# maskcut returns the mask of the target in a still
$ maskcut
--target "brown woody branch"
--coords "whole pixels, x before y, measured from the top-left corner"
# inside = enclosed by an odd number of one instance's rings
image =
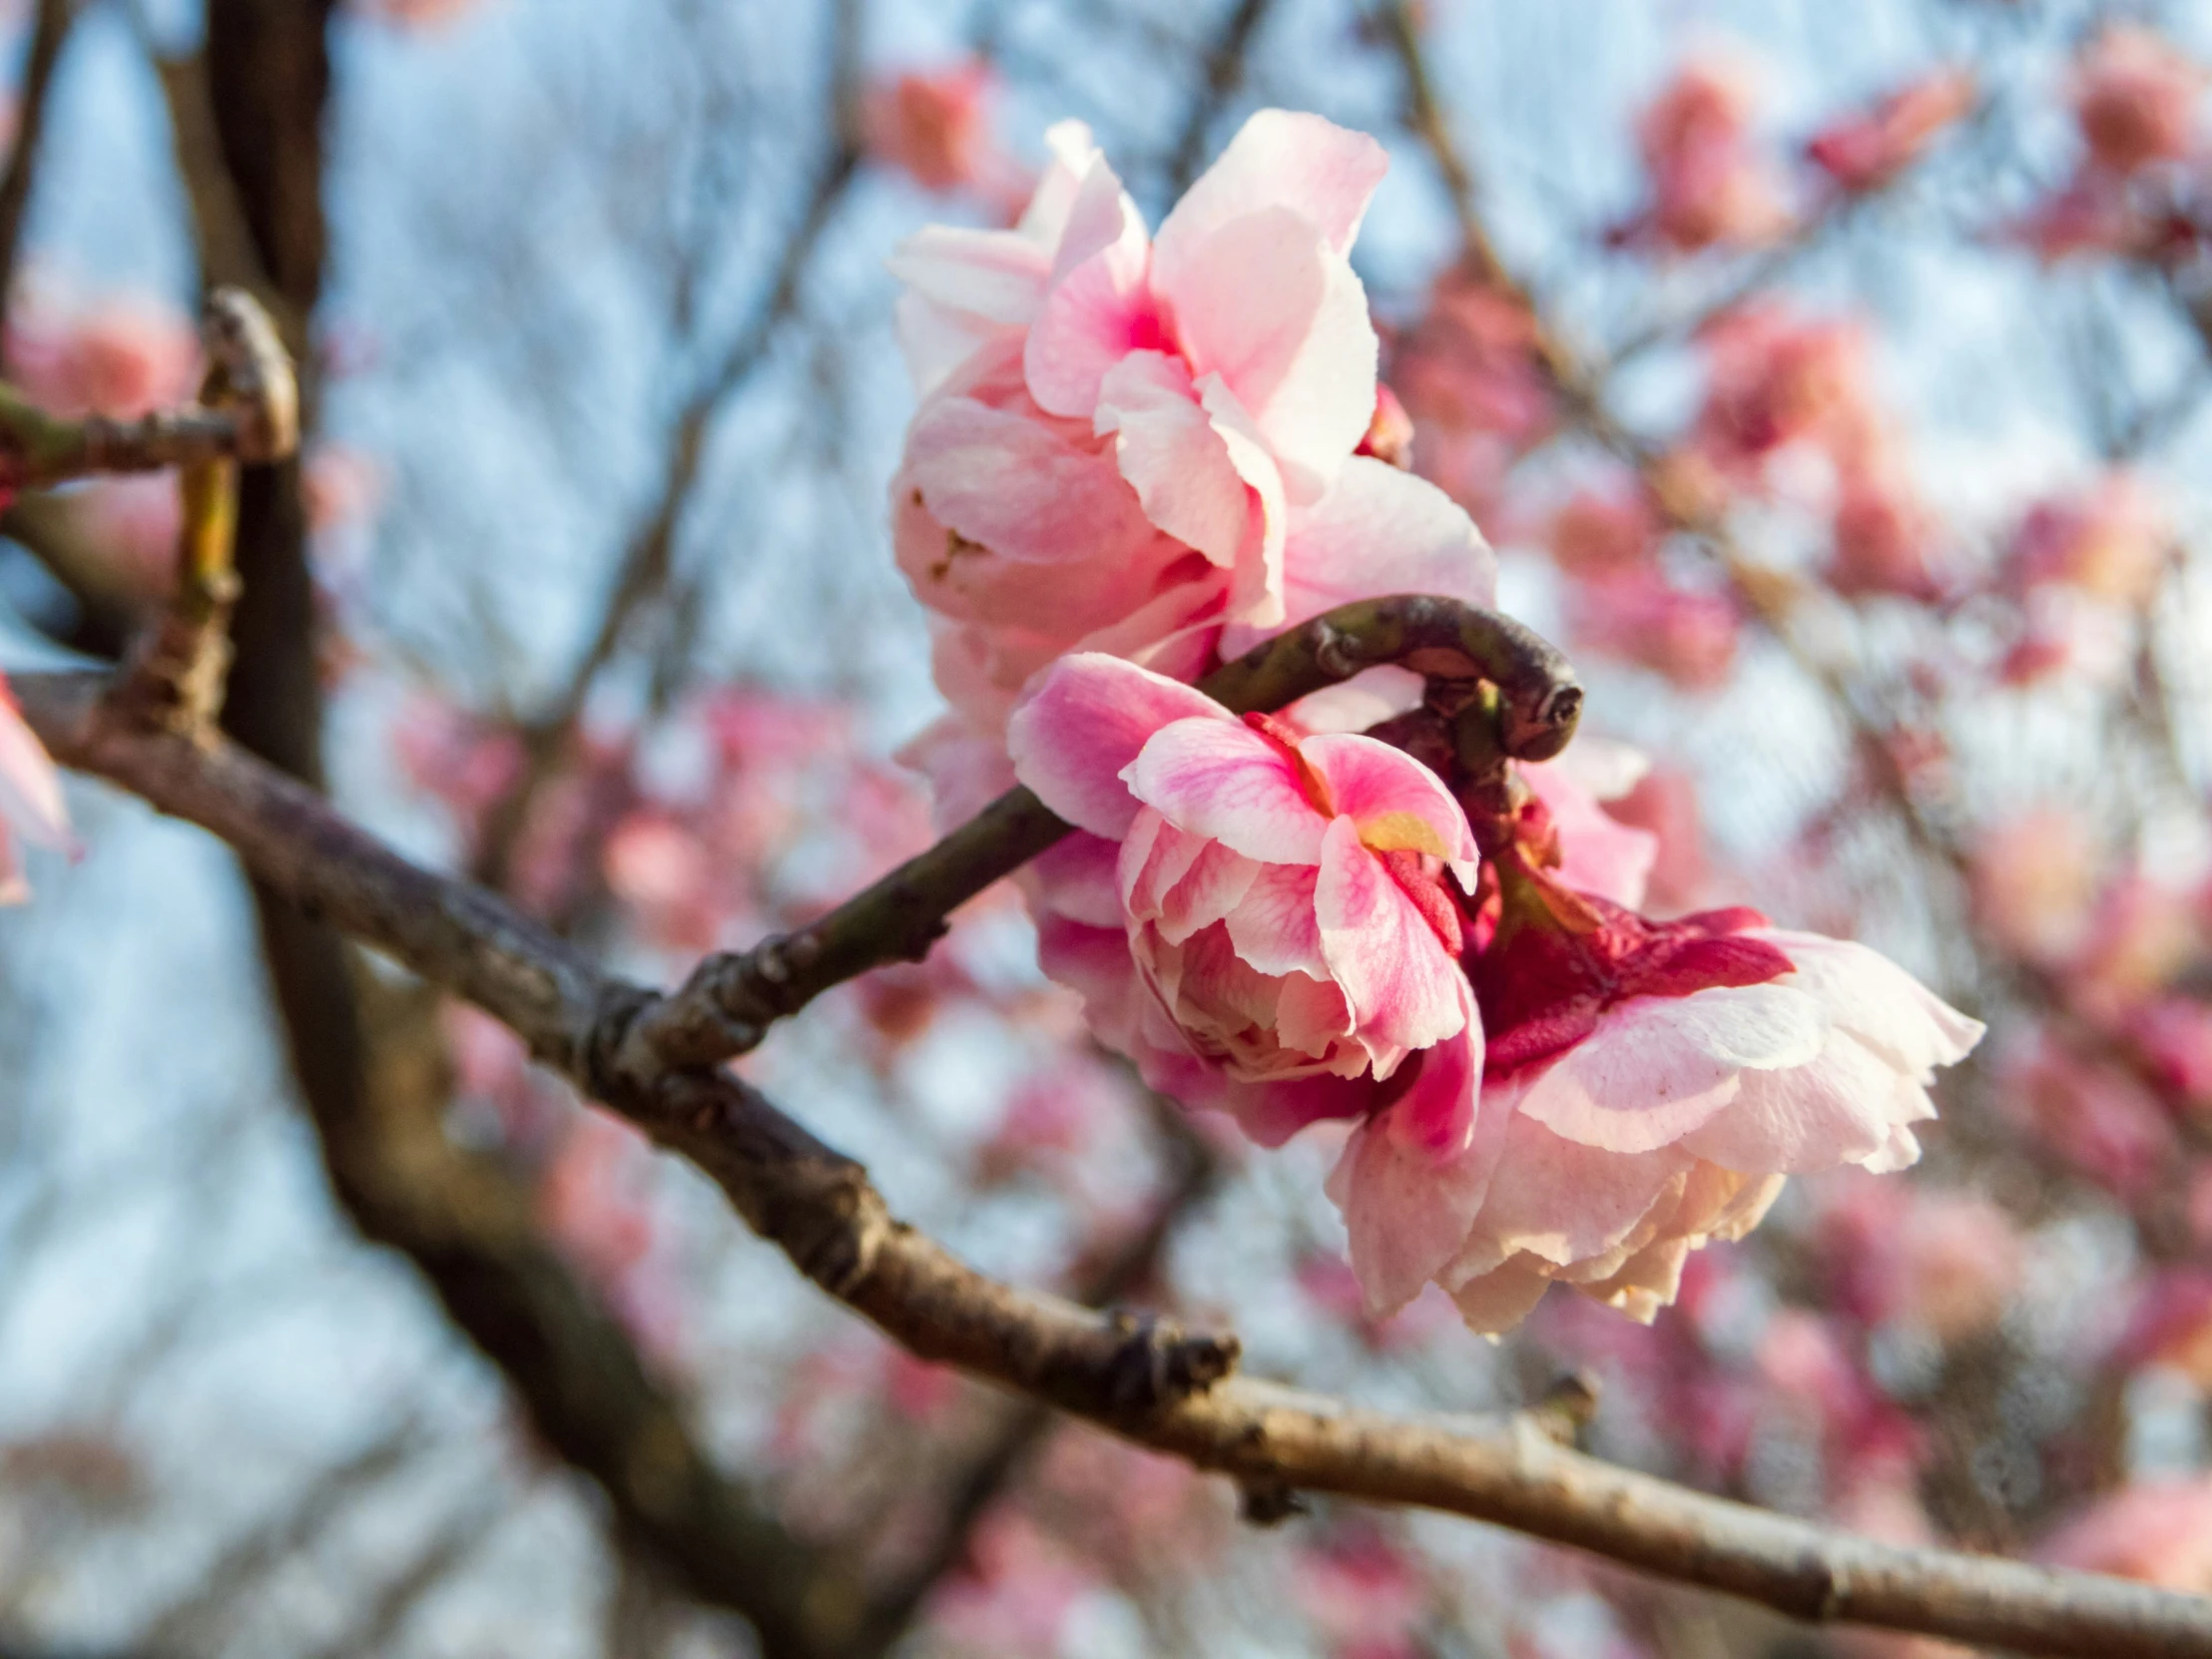
[[[636,1078],[600,1064],[593,1047],[609,1005],[641,1002],[649,994],[612,978],[488,893],[418,868],[343,819],[310,790],[225,744],[210,748],[121,724],[86,677],[27,677],[18,683],[26,715],[60,761],[112,781],[229,841],[262,882],[510,1024],[539,1058],[708,1172],[750,1223],[818,1283],[922,1358],[949,1364],[1263,1490],[1313,1490],[1459,1513],[1586,1549],[1671,1579],[1736,1594],[1806,1621],[1864,1623],[2046,1654],[2181,1659],[2212,1657],[2212,1599],[1999,1559],[1888,1545],[1711,1497],[1561,1447],[1531,1423],[1397,1417],[1235,1375],[1236,1341],[1093,1312],[987,1280],[893,1217],[859,1165],[828,1148],[733,1075],[695,1072]]]
[[[611,1068],[633,1078],[721,1061],[756,1047],[774,1021],[795,1013],[823,991],[879,965],[924,957],[955,908],[1057,841],[1069,829],[1024,788],[992,802],[978,817],[811,925],[743,952],[705,957],[680,991],[645,1008],[621,1011],[596,1043]],[[1393,596],[1340,607],[1256,648],[1203,679],[1200,688],[1233,711],[1273,710],[1384,662],[1402,664],[1436,681],[1490,684],[1501,694],[1498,741],[1507,755],[1540,761],[1558,753],[1572,736],[1582,700],[1570,668],[1557,650],[1516,621],[1446,600],[1423,596]]]
[[[70,418],[45,411],[14,388],[0,383],[0,485],[12,490],[51,484],[95,473],[147,471],[226,460],[262,465],[286,459],[297,447],[299,426],[297,390],[290,361],[266,311],[241,289],[219,288],[210,296],[204,331],[218,393],[206,401],[123,420],[95,413]]]
[[[11,292],[21,251],[22,237],[44,135],[54,77],[63,46],[78,15],[78,0],[38,0],[24,72],[15,133],[4,170],[0,172],[0,307]]]

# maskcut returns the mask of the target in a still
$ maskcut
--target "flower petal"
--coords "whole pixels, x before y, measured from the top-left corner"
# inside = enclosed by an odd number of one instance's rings
[[[1326,495],[1291,512],[1284,556],[1285,626],[1294,626],[1347,602],[1406,593],[1433,594],[1485,608],[1495,603],[1495,557],[1468,515],[1434,484],[1372,457],[1354,456],[1343,463]],[[1231,626],[1221,646],[1226,657],[1243,653],[1268,635],[1256,628]]]
[[[1330,826],[1324,842],[1316,899],[1324,956],[1351,1003],[1360,1039],[1373,1055],[1377,1076],[1385,1076],[1404,1052],[1425,1048],[1466,1027],[1465,975],[1445,952],[1434,931],[1380,858],[1361,844],[1352,820],[1338,817]]]
[[[1888,1143],[1898,1085],[1902,1079],[1894,1066],[1848,1034],[1837,1031],[1819,1056],[1805,1065],[1774,1070],[1746,1070],[1740,1094],[1720,1114],[1682,1139],[1682,1147],[1729,1170],[1752,1173],[1806,1173],[1873,1157]]]
[[[1320,871],[1314,864],[1263,864],[1251,886],[1225,920],[1228,932],[1239,953],[1262,972],[1281,974],[1300,973],[1321,981],[1330,979],[1315,900]]]
[[[1628,1156],[1563,1138],[1524,1112],[1512,1116],[1491,1186],[1471,1233],[1504,1258],[1523,1251],[1561,1267],[1605,1254],[1627,1237],[1693,1164],[1689,1155],[1671,1147]]]
[[[1016,776],[1056,814],[1092,833],[1118,839],[1127,833],[1139,805],[1121,776],[1158,734],[1183,722],[1214,724],[1241,735],[1245,730],[1204,693],[1118,659],[1094,653],[1080,653],[1056,662],[1008,720],[1007,741]]]
[[[1155,924],[1166,943],[1181,943],[1200,930],[1220,921],[1238,905],[1263,869],[1273,868],[1234,852],[1220,842],[1209,841],[1182,877],[1162,896]]]
[[[1309,801],[1290,762],[1278,748],[1242,724],[1225,719],[1193,720],[1165,727],[1149,740],[1123,775],[1131,793],[1179,829],[1220,841],[1249,857],[1277,863],[1319,863],[1326,822]]]
[[[1461,1153],[1440,1159],[1390,1133],[1383,1119],[1370,1119],[1353,1132],[1325,1190],[1344,1216],[1353,1266],[1371,1315],[1382,1319],[1403,1308],[1461,1250],[1468,1227],[1490,1185],[1496,1148],[1478,1134]]]
[[[1294,500],[1314,500],[1356,449],[1374,415],[1379,347],[1364,287],[1347,261],[1330,250],[1311,221],[1288,207],[1269,207],[1231,221],[1205,238],[1199,257],[1174,273],[1159,272],[1154,286],[1173,318],[1174,338],[1197,377],[1218,373],[1253,417],[1283,469]]]
[[[1604,1011],[1595,1030],[1546,1068],[1529,1086],[1521,1110],[1558,1134],[1586,1145],[1623,1153],[1645,1153],[1669,1145],[1719,1113],[1737,1095],[1743,1070],[1803,1064],[1818,1054],[1830,1031],[1820,1005],[1810,997],[1776,982],[1748,987],[1717,987],[1679,998],[1635,998]]]
[[[1131,351],[1104,374],[1093,421],[1099,434],[1114,437],[1117,464],[1155,526],[1204,554],[1211,563],[1228,569],[1237,563],[1241,549],[1258,533],[1253,495],[1232,460],[1228,446],[1203,407],[1181,360],[1154,350]]]
[[[1472,859],[1478,855],[1465,815],[1434,772],[1401,751],[1362,734],[1327,734],[1302,741],[1299,754],[1326,782],[1338,815],[1354,820],[1365,843],[1378,850],[1387,849],[1377,834],[1399,819],[1410,819],[1413,826],[1396,825],[1398,838],[1388,844],[1428,852],[1448,860]],[[1425,830],[1425,843],[1403,836]]]
[[[1387,154],[1375,139],[1308,113],[1271,109],[1253,114],[1209,169],[1193,184],[1162,225],[1157,239],[1163,263],[1175,271],[1200,256],[1205,239],[1230,221],[1269,206],[1288,205],[1313,224],[1332,253],[1347,255],[1372,197],[1388,168]]]
[[[1986,1027],[1948,1006],[1902,968],[1863,944],[1822,935],[1778,929],[1755,929],[1753,935],[1781,947],[1797,967],[1791,981],[1822,1000],[1835,1022],[1925,1082],[1936,1067],[1955,1063],[1973,1048]]]
[[[1515,1258],[1487,1273],[1467,1280],[1450,1294],[1468,1329],[1477,1335],[1495,1338],[1513,1330],[1533,1311],[1553,1281],[1536,1267],[1532,1258]]]

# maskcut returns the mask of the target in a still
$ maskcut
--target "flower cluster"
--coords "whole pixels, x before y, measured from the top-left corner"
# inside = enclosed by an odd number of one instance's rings
[[[1393,1313],[1434,1281],[1478,1332],[1514,1326],[1555,1279],[1646,1320],[1676,1296],[1690,1251],[1755,1226],[1788,1174],[1855,1164],[1882,1171],[1914,1162],[1935,1069],[1963,1057],[1979,1030],[1871,950],[1725,910],[1658,924],[1635,913],[1655,856],[1651,837],[1610,819],[1568,765],[1450,777],[1364,730],[1406,706],[1395,681],[1240,719],[1189,683],[1226,655],[1346,600],[1411,590],[1486,603],[1490,562],[1470,520],[1442,493],[1363,450],[1403,415],[1378,388],[1376,333],[1347,254],[1383,163],[1372,142],[1312,117],[1263,112],[1149,239],[1119,181],[1079,129],[1056,129],[1053,165],[1015,231],[927,231],[900,252],[904,334],[922,394],[892,497],[899,563],[937,624],[937,679],[955,712],[918,751],[963,805],[1004,765],[1079,831],[1039,861],[1028,886],[1046,972],[1082,992],[1090,1029],[1178,1102],[1226,1112],[1264,1146],[1332,1120],[1351,1129],[1331,1184],[1371,1313]],[[1869,442],[1847,339],[1746,322],[1754,337],[1722,350],[1703,444],[1717,470],[1752,471],[1784,443],[1817,437],[1863,461]],[[1635,500],[1576,524],[1590,564],[1636,571],[1651,529]],[[1714,127],[1710,97],[1676,112],[1686,133]]]

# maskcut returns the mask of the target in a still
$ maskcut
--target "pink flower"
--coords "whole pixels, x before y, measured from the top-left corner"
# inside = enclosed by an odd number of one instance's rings
[[[1665,916],[1702,907],[1711,876],[1696,781],[1686,773],[1659,768],[1646,773],[1624,794],[1607,805],[1608,816],[1620,823],[1649,831],[1656,840],[1655,854],[1648,876],[1646,898],[1636,906]]]
[[[2037,1557],[2050,1564],[2112,1574],[2194,1592],[2212,1592],[2212,1478],[2200,1477],[2178,1480],[2144,1481],[2102,1496],[2063,1526],[2036,1551]]]
[[[1753,150],[1749,129],[1753,101],[1750,75],[1739,65],[1715,59],[1685,64],[1638,122],[1638,144],[1651,182],[1652,202],[1629,236],[1642,235],[1675,252],[1692,253],[1719,245],[1747,246],[1771,239],[1790,222],[1771,168]]]
[[[2124,1199],[2147,1193],[2170,1170],[2177,1143],[2173,1126],[2157,1100],[2135,1080],[2108,1067],[2088,1063],[2044,1038],[2005,1066],[2003,1099],[2056,1154]]]
[[[2154,596],[2164,576],[2173,548],[2173,528],[2141,483],[2131,474],[2115,471],[2082,496],[2038,502],[2021,521],[2007,554],[2007,578],[2012,585],[2026,589],[2060,583],[2118,607],[2139,608]]]
[[[1961,1059],[1982,1031],[1881,956],[1855,943],[1770,927],[1752,910],[1719,911],[1656,924],[1605,900],[1571,893],[1534,867],[1516,845],[1497,862],[1502,902],[1496,932],[1472,965],[1487,1049],[1475,1152],[1488,1178],[1467,1235],[1438,1277],[1473,1330],[1494,1334],[1518,1323],[1556,1279],[1645,1321],[1676,1296],[1687,1255],[1713,1238],[1738,1238],[1762,1218],[1788,1175],[1854,1164],[1880,1171],[1906,1167],[1920,1156],[1912,1125],[1935,1115],[1926,1091],[1936,1067]]]
[[[63,311],[34,288],[28,304],[8,326],[6,354],[10,376],[43,405],[63,414],[96,412],[126,419],[191,398],[200,373],[200,345],[190,318],[172,306],[151,299],[116,299]]]
[[[1570,620],[1576,639],[1590,647],[1649,669],[1687,691],[1708,691],[1725,683],[1733,669],[1741,621],[1734,603],[1724,594],[1674,586],[1654,569],[1577,585],[1569,595]]]
[[[1012,718],[1008,736],[1017,777],[1084,832],[1038,861],[1045,969],[1085,993],[1087,1017],[1100,1038],[1136,1060],[1148,1083],[1189,1105],[1230,1111],[1256,1140],[1274,1146],[1307,1123],[1389,1105],[1393,1130],[1405,1144],[1456,1154],[1468,1136],[1481,1043],[1470,992],[1457,964],[1459,913],[1439,873],[1443,862],[1468,867],[1476,854],[1464,817],[1434,774],[1402,753],[1362,735],[1304,735],[1264,715],[1239,720],[1198,691],[1101,654],[1080,654],[1055,665]]]
[[[2023,1270],[2023,1250],[2018,1234],[2001,1209],[1975,1194],[1883,1182],[1854,1172],[1840,1172],[1822,1195],[1826,1206],[1816,1237],[1820,1256],[1840,1292],[1840,1305],[1866,1324],[1900,1323],[1920,1329],[1946,1343],[1983,1332],[1996,1324],[2015,1291]]]
[[[1872,423],[1865,363],[1865,329],[1850,321],[1805,318],[1774,302],[1732,310],[1702,334],[1709,364],[1706,398],[1693,435],[1697,450],[1727,477],[1754,482],[1765,462],[1778,451],[1801,440],[1822,443],[1833,451],[1856,448]]]
[[[1833,553],[1826,575],[1831,588],[1848,597],[1889,594],[1926,603],[1938,597],[1939,586],[1930,568],[1929,553],[1935,523],[1895,465],[1854,468],[1842,480],[1833,518]]]
[[[1637,571],[1653,559],[1663,530],[1648,496],[1639,488],[1579,491],[1552,515],[1547,540],[1555,563],[1570,576],[1601,579]]]
[[[1473,512],[1487,516],[1510,463],[1554,429],[1556,417],[1552,395],[1535,354],[1535,322],[1527,307],[1455,266],[1436,278],[1426,313],[1394,346],[1390,377],[1420,433],[1415,459],[1420,472]]]
[[[2074,68],[2073,101],[2077,123],[2095,165],[2115,175],[2126,176],[2154,164],[2184,160],[2194,147],[2197,105],[2205,83],[2204,72],[2161,35],[2140,26],[2118,25],[2101,30]]]
[[[1936,137],[1970,111],[1976,95],[1972,76],[1963,70],[1942,70],[1906,84],[1864,112],[1853,114],[1825,128],[1806,145],[1808,157],[1846,191],[1856,193],[1878,189],[1918,161]]]
[[[997,79],[987,62],[972,60],[932,73],[908,72],[880,80],[869,88],[863,100],[862,125],[866,147],[873,160],[904,171],[927,191],[946,192],[976,183],[990,158],[987,107]]]
[[[1003,233],[932,227],[906,243],[892,263],[910,289],[900,303],[900,331],[922,395],[892,492],[894,546],[903,572],[936,621],[938,686],[974,729],[994,732],[1031,675],[1074,650],[1105,650],[1181,676],[1196,675],[1216,648],[1232,653],[1352,595],[1415,589],[1485,602],[1491,581],[1487,552],[1471,524],[1435,489],[1372,457],[1356,457],[1378,410],[1377,339],[1348,251],[1385,162],[1378,144],[1309,115],[1258,113],[1150,240],[1119,180],[1078,125],[1052,130],[1053,160],[1019,226]]]
[[[14,844],[17,837],[48,849],[68,851],[74,847],[59,778],[50,758],[24,719],[4,678],[0,678],[0,903],[18,903],[30,895]]]
[[[1519,772],[1545,810],[1561,855],[1555,878],[1575,891],[1591,893],[1631,909],[1642,905],[1658,849],[1656,835],[1616,819],[1600,804],[1624,797],[1648,771],[1648,759],[1629,746],[1584,736],[1554,762],[1520,765]]]
[[[2093,834],[2078,814],[2045,807],[1993,826],[1977,836],[1969,858],[1970,887],[1977,927],[1986,937],[2012,953],[2033,962],[2054,963],[2076,950],[2086,935],[2103,859]]]

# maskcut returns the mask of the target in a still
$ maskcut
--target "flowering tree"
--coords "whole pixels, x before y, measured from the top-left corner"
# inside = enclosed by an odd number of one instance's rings
[[[1094,17],[1040,4],[963,15],[933,54],[892,49],[922,14],[833,3],[806,31],[675,0],[643,21],[470,3],[290,7],[209,0],[198,22],[39,0],[0,203],[8,680],[0,711],[0,872],[16,1091],[1,1110],[0,1652],[437,1651],[1448,1654],[2212,1653],[2209,916],[2191,479],[2207,350],[2204,82],[2179,21],[1902,7],[1894,47],[1849,64],[1778,24],[1740,40],[1660,30],[1592,55],[1509,8]],[[102,281],[67,169],[107,140],[99,66],[129,66],[157,126],[204,320]],[[1561,98],[1516,119],[1500,89],[1537,75]]]

